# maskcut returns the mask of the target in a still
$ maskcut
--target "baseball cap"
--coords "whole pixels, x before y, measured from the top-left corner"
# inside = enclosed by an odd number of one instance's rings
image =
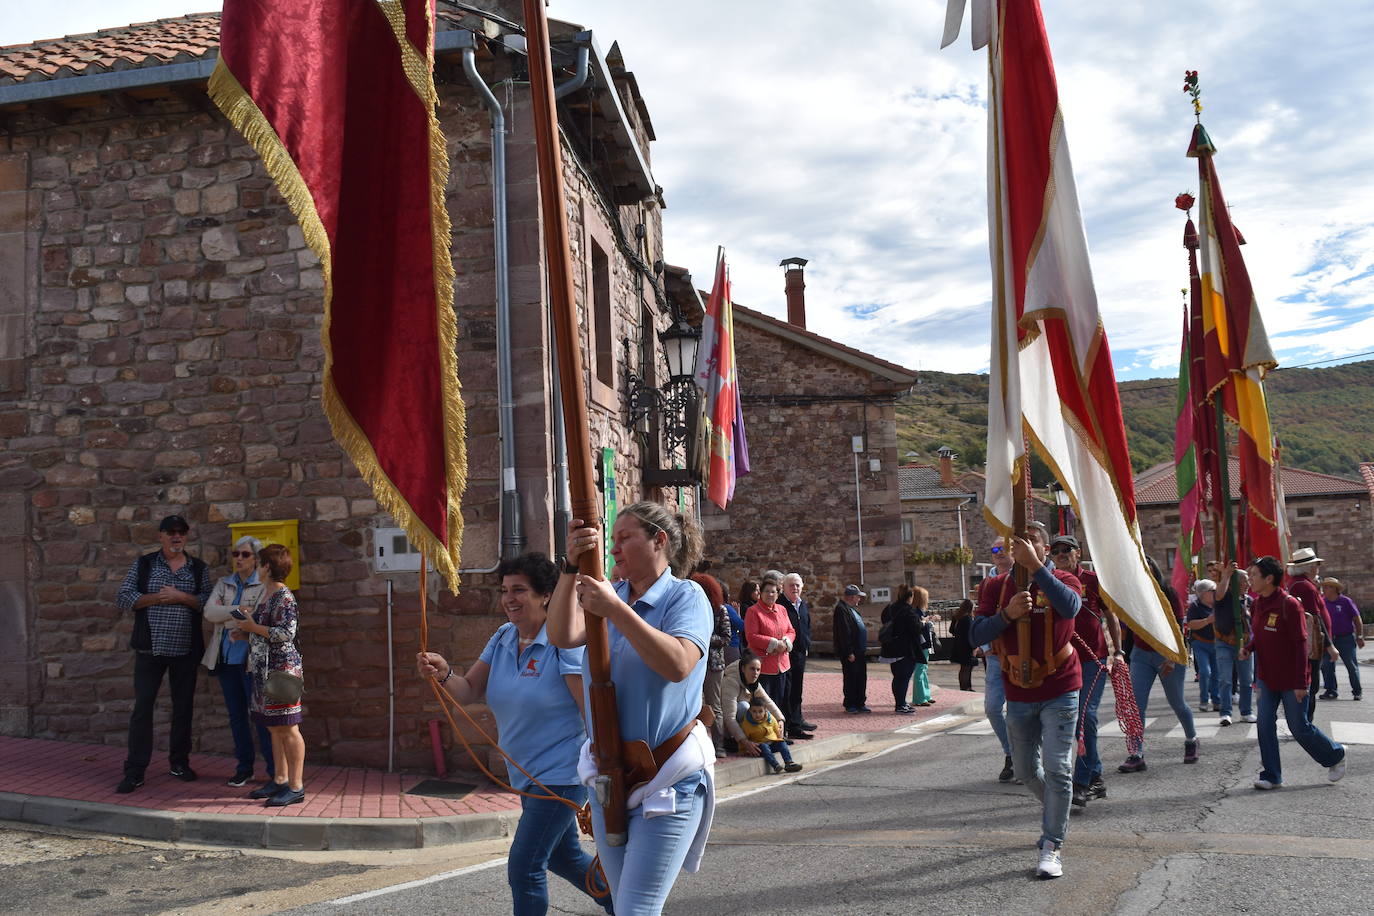
[[[181,515],[170,515],[162,519],[158,530],[162,532],[179,531],[183,533],[188,533],[190,527],[187,521]]]
[[[1077,539],[1070,535],[1057,535],[1051,542],[1050,546],[1053,547],[1062,544],[1066,545],[1076,550],[1082,549]]]
[[[856,585],[847,585],[844,591],[844,596],[866,596],[866,593],[864,592]]]

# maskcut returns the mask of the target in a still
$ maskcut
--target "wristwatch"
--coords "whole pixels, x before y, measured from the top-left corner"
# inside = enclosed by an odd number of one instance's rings
[[[576,575],[580,573],[580,568],[577,564],[572,562],[566,556],[559,559],[563,574]]]

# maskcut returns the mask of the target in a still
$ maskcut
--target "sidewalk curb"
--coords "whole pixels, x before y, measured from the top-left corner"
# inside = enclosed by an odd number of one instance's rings
[[[18,822],[160,841],[282,850],[386,850],[426,848],[486,840],[512,835],[519,819],[519,810],[433,818],[322,818],[283,816],[204,814],[122,806],[0,791],[0,821]],[[827,761],[900,731],[846,732],[791,745],[794,761],[805,764]],[[762,758],[737,757],[718,762],[715,767],[717,790],[766,775]],[[982,698],[944,711],[939,715],[982,715]]]

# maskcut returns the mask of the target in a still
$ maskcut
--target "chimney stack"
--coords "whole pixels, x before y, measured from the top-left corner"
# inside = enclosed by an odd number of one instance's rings
[[[779,266],[785,267],[785,292],[787,304],[787,319],[790,324],[805,330],[806,324],[804,294],[804,268],[808,261],[798,256],[782,260]]]
[[[938,449],[941,484],[947,488],[959,488],[954,476],[952,460],[957,455],[946,445]]]

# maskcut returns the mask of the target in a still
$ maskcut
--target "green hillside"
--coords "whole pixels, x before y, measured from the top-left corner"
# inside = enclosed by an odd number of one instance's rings
[[[1324,368],[1278,370],[1269,377],[1266,387],[1274,430],[1282,443],[1285,465],[1349,477],[1358,476],[1358,463],[1374,459],[1374,360]],[[936,462],[935,450],[945,444],[957,451],[959,466],[981,470],[985,456],[987,375],[922,372],[917,387],[897,405],[899,453],[903,461]],[[1129,381],[1121,384],[1121,397],[1134,468],[1138,472],[1172,457],[1176,382],[1175,378]],[[1049,482],[1043,467],[1034,467],[1032,476],[1037,486]]]

